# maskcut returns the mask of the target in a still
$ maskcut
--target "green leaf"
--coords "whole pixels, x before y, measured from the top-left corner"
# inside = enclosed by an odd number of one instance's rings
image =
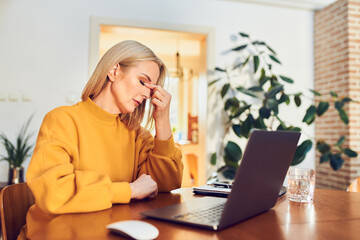
[[[265,77],[261,77],[259,80],[260,87],[261,86],[262,86],[270,79],[268,77],[264,76]]]
[[[301,128],[297,127],[290,126],[287,130],[290,131],[297,132],[301,132]]]
[[[234,64],[233,70],[235,70],[235,69],[240,67],[244,64],[243,63],[239,63],[235,65]]]
[[[261,42],[256,40],[257,41],[253,41],[252,44],[255,45],[266,45],[265,42]]]
[[[226,94],[228,91],[230,87],[230,84],[226,84],[224,85],[223,86],[221,92],[221,97],[223,98]]]
[[[253,86],[255,87],[250,87],[248,90],[255,92],[260,92],[264,91],[262,87],[260,86]]]
[[[285,130],[285,126],[284,128],[283,124],[280,123],[276,129],[278,131],[280,131]]]
[[[249,96],[256,98],[258,98],[258,96],[251,91],[248,90],[243,88],[244,87],[237,87],[236,89],[240,92]]]
[[[336,144],[337,146],[341,146],[345,141],[345,137],[343,136],[341,136],[338,140]]]
[[[256,73],[259,66],[259,58],[256,54],[253,59],[254,61],[254,73]]]
[[[292,166],[296,165],[300,163],[305,159],[306,155],[310,150],[312,147],[312,141],[310,140],[306,140],[303,142],[298,146],[297,146],[293,159],[291,163]]]
[[[0,140],[3,144],[5,148],[7,155],[8,156],[5,156],[1,155],[1,160],[9,161],[8,162],[10,166],[11,167],[20,167],[27,157],[31,156],[30,152],[33,147],[33,144],[29,144],[29,139],[31,138],[32,134],[27,135],[27,131],[30,123],[33,117],[33,115],[31,115],[29,119],[27,121],[21,128],[19,134],[17,135],[15,143],[12,143],[5,134],[0,134]]]
[[[239,36],[240,35],[243,37],[249,38],[249,35],[241,32],[239,32]]]
[[[248,62],[250,58],[250,56],[248,56],[243,64],[246,65]]]
[[[318,116],[322,116],[328,109],[329,108],[329,104],[330,103],[321,101],[318,105],[317,110],[316,108],[316,112]]]
[[[297,107],[299,107],[301,104],[301,100],[300,95],[295,95],[294,97],[294,101]]]
[[[276,53],[270,46],[266,44],[266,46],[272,53],[276,55]]]
[[[277,94],[282,91],[284,90],[284,86],[282,85],[276,85],[278,86],[274,86],[269,92],[265,93],[265,97],[268,98],[274,98],[276,95]]]
[[[317,96],[322,96],[320,93],[314,90],[309,89],[311,92]]]
[[[354,151],[348,148],[345,148],[344,150],[344,154],[345,154],[349,157],[351,158],[356,157],[359,155]]]
[[[290,78],[280,75],[279,77],[284,81],[292,84],[293,83],[295,82]]]
[[[208,84],[209,87],[214,84],[220,80],[222,79],[220,78],[214,80]]]
[[[290,99],[288,95],[284,93],[283,92],[279,100],[279,104],[283,103],[284,102],[288,105],[290,103]]]
[[[265,124],[262,117],[261,116],[257,116],[259,117],[254,121],[254,127],[258,129],[267,129],[266,125]]]
[[[217,156],[216,153],[213,153],[211,156],[211,157],[210,161],[211,165],[216,165],[217,160]]]
[[[259,114],[263,119],[267,119],[269,118],[271,114],[271,110],[267,108],[265,107],[267,106],[264,106],[259,109]]]
[[[337,171],[336,170],[340,169],[344,162],[344,161],[340,154],[331,154],[329,155],[330,159],[330,164],[333,169],[333,170]]]
[[[247,44],[245,44],[240,46],[239,46],[232,49],[230,50],[235,51],[240,51],[246,48],[247,46]]]
[[[259,81],[259,85],[262,86],[270,79],[265,75],[265,71],[263,67],[261,70],[261,75]]]
[[[344,103],[345,103],[353,101],[351,98],[345,97],[342,99],[343,104]]]
[[[273,61],[278,63],[281,64],[281,63],[275,56],[271,55],[269,55],[269,56]]]
[[[246,105],[241,107],[240,107],[235,110],[233,116],[232,114],[231,118],[236,118],[242,114],[243,112],[251,107],[251,105]]]
[[[242,136],[241,125],[237,124],[235,125],[233,125],[232,128],[235,134],[239,137],[241,137]]]
[[[228,166],[235,168],[239,167],[238,166],[238,162],[237,161],[232,159],[233,158],[227,157],[225,154],[224,159],[225,165]]]
[[[271,87],[278,86],[276,85],[281,85],[278,81],[276,76],[274,75],[272,75],[270,79],[271,81]]]
[[[222,175],[227,179],[229,179],[233,180],[235,176],[236,172],[236,168],[232,166],[224,166],[218,170],[218,173]]]
[[[341,120],[342,120],[347,126],[349,122],[347,113],[346,113],[344,109],[340,108],[342,109],[338,109],[338,112]]]
[[[231,107],[235,108],[239,106],[239,100],[235,98],[230,98],[228,99],[227,99],[224,105],[224,109],[225,111],[229,109]]]
[[[330,95],[335,98],[339,97],[338,96],[337,93],[333,92],[335,91],[330,91]]]
[[[316,149],[322,154],[323,154],[330,151],[331,147],[326,142],[322,141],[318,141],[316,145]]]
[[[314,121],[316,112],[316,109],[314,105],[312,105],[307,109],[306,114],[303,119],[302,122],[304,122],[308,124],[309,125]]]
[[[245,121],[243,122],[242,129],[242,135],[246,138],[248,138],[250,132],[253,127],[254,118],[253,118],[252,114],[249,114]]]
[[[325,153],[320,156],[320,164],[325,162],[329,161],[330,157],[329,159],[330,153],[328,152]]]
[[[335,101],[335,105],[334,103],[336,109],[338,110],[342,108],[344,106],[344,102],[340,101]]]
[[[226,71],[225,69],[222,69],[218,67],[217,68],[216,66],[215,71],[223,72],[227,72]]]
[[[273,99],[268,99],[266,102],[266,107],[271,110],[274,111],[275,114],[278,114],[278,104],[277,100]]]
[[[237,162],[241,159],[242,155],[242,151],[241,149],[235,142],[229,141],[224,149],[226,158],[229,158],[235,162]]]

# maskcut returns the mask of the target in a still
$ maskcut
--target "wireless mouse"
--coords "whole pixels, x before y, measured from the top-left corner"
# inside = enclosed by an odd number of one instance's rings
[[[117,222],[107,225],[107,229],[108,229],[112,232],[127,236],[138,240],[144,240],[155,239],[159,236],[159,231],[156,227],[149,223],[143,221],[135,220],[127,220],[125,221],[121,221]]]

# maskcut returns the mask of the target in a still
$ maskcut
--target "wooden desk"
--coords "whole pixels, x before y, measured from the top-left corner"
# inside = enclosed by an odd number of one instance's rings
[[[274,208],[262,214],[218,232],[172,223],[141,217],[140,212],[151,209],[177,203],[197,197],[192,195],[191,189],[179,189],[170,194],[161,193],[156,199],[133,202],[127,205],[114,205],[111,209],[87,214],[67,214],[55,217],[43,222],[39,218],[39,224],[35,239],[123,239],[117,235],[109,233],[105,226],[116,221],[132,219],[141,219],[156,226],[160,232],[158,239],[174,240],[228,239],[341,239],[360,239],[360,193],[353,193],[331,190],[315,189],[314,204],[300,204],[287,201],[286,195],[280,198]]]

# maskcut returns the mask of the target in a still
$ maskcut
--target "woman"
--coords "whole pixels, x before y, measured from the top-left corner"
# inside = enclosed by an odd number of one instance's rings
[[[171,95],[163,89],[166,67],[158,57],[147,47],[135,41],[123,41],[114,46],[103,56],[82,93],[82,101],[72,106],[59,107],[53,110],[46,115],[40,129],[36,145],[26,176],[27,182],[35,197],[36,204],[30,208],[27,217],[28,224],[44,214],[59,214],[96,211],[109,208],[115,203],[128,203],[132,199],[142,199],[148,197],[155,197],[159,191],[167,191],[180,187],[181,183],[183,166],[181,160],[181,151],[174,146],[169,119],[169,110]],[[147,98],[151,100],[151,104],[148,125],[150,120],[154,119],[156,136],[154,137],[146,130],[139,125],[143,120]]]

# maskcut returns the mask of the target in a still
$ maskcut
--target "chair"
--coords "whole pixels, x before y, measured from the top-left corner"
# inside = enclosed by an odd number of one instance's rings
[[[360,177],[356,179],[349,185],[349,187],[347,189],[348,192],[360,192]]]
[[[30,206],[34,204],[35,200],[31,192],[26,183],[22,183],[18,184],[12,185],[6,187],[1,191],[0,196],[0,204],[1,226],[3,236],[3,240],[16,240],[19,233],[26,222],[26,215],[28,210]]]

